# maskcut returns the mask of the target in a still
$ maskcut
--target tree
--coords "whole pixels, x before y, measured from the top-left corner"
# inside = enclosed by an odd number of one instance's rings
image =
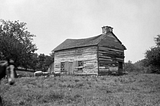
[[[157,47],[160,47],[160,35],[156,35],[158,36],[154,38],[155,42]]]
[[[29,66],[28,68],[33,69],[35,71],[37,69],[38,65],[38,54],[37,53],[33,53],[31,58],[33,59],[28,62]]]
[[[34,35],[27,31],[26,24],[27,23],[16,21],[8,21],[0,20],[0,59],[7,59],[11,58],[15,60],[15,64],[18,66],[27,67],[25,68],[29,67],[30,64],[29,64],[33,57],[33,54],[37,49],[36,45],[32,43]]]
[[[48,71],[47,70],[49,66],[53,61],[53,60],[52,56],[49,56],[44,54],[40,54],[38,57],[37,69],[44,71]]]
[[[150,67],[151,72],[158,73],[160,73],[160,35],[157,35],[157,37],[155,37],[155,40],[156,46],[151,48],[151,49],[146,51],[145,57],[147,62],[146,62],[148,67]]]
[[[136,68],[133,63],[129,60],[128,62],[124,64],[124,70],[127,72],[133,72],[137,69]]]
[[[141,59],[143,60],[140,60],[134,63],[134,65],[137,69],[138,72],[145,73],[148,71],[147,68],[146,63],[147,65],[147,63],[146,59]]]

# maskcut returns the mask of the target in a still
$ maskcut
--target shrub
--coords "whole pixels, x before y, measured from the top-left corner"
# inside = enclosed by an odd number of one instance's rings
[[[133,62],[129,61],[128,62],[124,64],[124,71],[129,72],[133,72],[137,71],[137,67],[133,66],[135,65],[131,63]]]

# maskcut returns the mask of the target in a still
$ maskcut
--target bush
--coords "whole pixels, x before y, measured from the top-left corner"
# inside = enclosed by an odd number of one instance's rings
[[[135,67],[134,63],[133,65],[131,61],[128,61],[128,62],[124,64],[124,71],[127,72],[133,72],[137,71],[137,67]]]

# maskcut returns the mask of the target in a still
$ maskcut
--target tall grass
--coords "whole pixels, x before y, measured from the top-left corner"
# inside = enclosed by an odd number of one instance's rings
[[[3,80],[0,87],[0,95],[2,95],[5,106],[136,106],[134,105],[141,106],[145,106],[160,105],[160,75],[152,74],[137,74],[135,75],[131,74],[133,75],[115,76],[63,76],[54,78],[54,77],[45,78],[43,77],[36,77],[38,78],[33,77],[17,78],[16,81],[15,85],[11,86],[6,84],[6,80]]]

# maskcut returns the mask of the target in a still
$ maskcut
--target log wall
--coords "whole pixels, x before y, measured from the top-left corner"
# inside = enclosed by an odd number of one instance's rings
[[[110,48],[103,46],[99,46],[98,49],[98,59],[99,69],[99,73],[105,73],[103,72],[113,71],[117,72],[122,69],[123,69],[124,57],[124,50],[121,50]]]
[[[92,46],[94,47],[87,47],[71,49],[67,50],[59,51],[55,52],[54,61],[54,71],[57,71],[69,74],[98,74],[98,70],[97,57],[97,46]]]

